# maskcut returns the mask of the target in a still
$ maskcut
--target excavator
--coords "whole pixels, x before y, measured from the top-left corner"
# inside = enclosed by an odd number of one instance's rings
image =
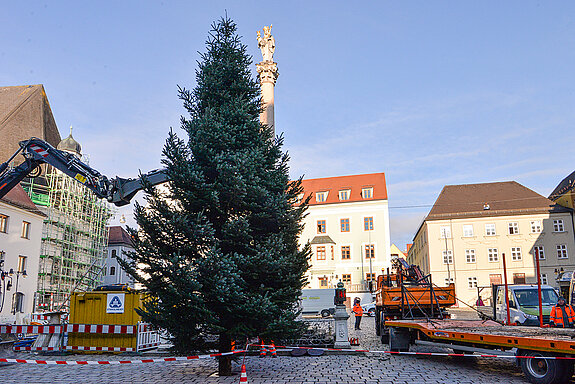
[[[100,173],[83,162],[74,154],[59,150],[43,140],[35,137],[19,142],[20,148],[5,162],[0,165],[0,198],[4,197],[7,193],[26,177],[37,177],[41,173],[41,164],[48,164],[84,185],[98,197],[118,206],[128,205],[137,192],[143,189],[145,182],[154,185],[163,183],[169,180],[165,170],[153,170],[134,179],[130,178],[126,179],[118,177],[111,179]],[[25,160],[16,167],[10,168],[9,165],[20,152]]]

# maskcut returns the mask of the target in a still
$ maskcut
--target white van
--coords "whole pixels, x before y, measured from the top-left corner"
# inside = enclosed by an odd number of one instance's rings
[[[508,285],[508,291],[511,323],[515,323],[522,325],[539,326],[539,311],[538,288],[536,284],[519,284],[517,285]],[[546,285],[541,285],[543,323],[548,325],[552,308],[557,302],[559,297],[557,292],[553,287]],[[494,285],[494,316],[497,321],[507,322],[507,309],[505,297],[505,285]]]
[[[335,293],[335,289],[303,289],[301,298],[301,307],[303,315],[320,315],[323,317],[327,317],[335,313],[335,306],[334,301]]]

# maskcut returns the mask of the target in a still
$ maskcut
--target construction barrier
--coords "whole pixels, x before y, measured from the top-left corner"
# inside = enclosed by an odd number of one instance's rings
[[[150,326],[150,324],[140,322],[136,325],[116,325],[94,324],[71,324],[49,325],[6,325],[0,326],[0,333],[7,334],[39,334],[39,339],[34,345],[25,347],[15,346],[13,351],[59,351],[63,350],[84,351],[117,352],[137,352],[157,348],[160,344],[160,340],[159,333]],[[123,347],[125,346],[96,346],[66,345],[66,343],[62,343],[63,338],[61,336],[68,333],[78,334],[113,335],[127,335],[135,340],[135,346]]]

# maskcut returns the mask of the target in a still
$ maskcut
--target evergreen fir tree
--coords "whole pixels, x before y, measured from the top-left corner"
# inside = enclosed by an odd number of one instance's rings
[[[184,141],[171,131],[165,145],[163,162],[171,181],[165,189],[147,186],[147,207],[136,206],[135,215],[140,231],[132,230],[135,250],[123,266],[136,280],[144,285],[154,299],[147,302],[141,312],[143,319],[169,331],[176,351],[184,353],[205,348],[204,336],[216,333],[219,337],[219,351],[230,351],[233,339],[260,336],[270,339],[292,336],[301,331],[302,323],[296,321],[296,303],[304,285],[310,251],[308,246],[299,249],[298,237],[302,229],[301,223],[307,204],[306,198],[299,206],[293,204],[303,191],[300,180],[290,182],[288,172],[288,155],[281,150],[283,137],[273,137],[272,129],[259,123],[261,107],[260,88],[250,71],[252,60],[236,32],[236,24],[226,17],[213,25],[196,73],[197,87],[191,91],[180,88],[179,94],[190,117],[181,118],[181,125],[189,137]],[[231,359],[220,359],[220,374],[231,374]]]

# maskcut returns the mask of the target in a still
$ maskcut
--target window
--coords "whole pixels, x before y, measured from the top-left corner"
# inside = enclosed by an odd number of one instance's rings
[[[25,271],[27,266],[27,257],[25,256],[19,255],[18,262],[18,266],[17,271],[21,273]]]
[[[513,276],[513,283],[516,284],[525,284],[526,282],[524,273],[514,273]]]
[[[531,233],[540,233],[541,231],[541,222],[540,220],[530,221],[531,231]]]
[[[342,281],[343,283],[347,283],[350,284],[351,282],[351,274],[343,274],[342,277]]]
[[[516,222],[512,222],[508,224],[508,230],[510,235],[518,234],[519,232],[518,223]]]
[[[365,199],[369,199],[373,197],[373,188],[371,187],[367,188],[362,188],[362,197]]]
[[[548,284],[548,280],[547,275],[546,273],[542,273],[541,276],[541,284],[546,285]]]
[[[21,237],[27,239],[29,239],[29,235],[30,223],[25,221],[23,221],[22,224],[22,228]]]
[[[318,277],[319,283],[320,288],[327,288],[328,286],[328,281],[327,277],[320,277],[319,279]]]
[[[364,220],[364,230],[367,231],[372,231],[374,228],[373,221],[373,217],[365,217]]]
[[[0,232],[5,233],[7,233],[8,223],[8,216],[0,214]]]
[[[466,262],[469,263],[475,263],[476,261],[475,249],[467,249],[465,250],[466,258]]]
[[[328,192],[320,192],[316,193],[316,200],[318,203],[321,202],[325,202],[327,200]]]
[[[343,190],[339,191],[339,200],[343,201],[348,200],[349,200],[350,196],[350,190]]]
[[[446,264],[453,264],[453,259],[452,250],[448,250],[446,251],[442,251],[443,257],[443,263]]]
[[[116,258],[117,256],[117,250],[112,250],[111,252],[111,256],[112,258]]]
[[[560,259],[567,259],[568,257],[567,251],[566,244],[561,244],[557,245],[557,258]]]
[[[477,277],[469,277],[468,280],[468,286],[470,289],[477,288]]]
[[[111,276],[115,275],[116,271],[116,270],[115,266],[111,266],[113,267],[110,267],[110,274]]]
[[[344,218],[346,219],[341,219],[340,222],[341,228],[341,232],[349,232],[350,230],[350,222],[349,218]]]
[[[342,246],[341,248],[342,260],[349,260],[351,255],[350,250],[350,246]]]
[[[326,233],[326,221],[324,220],[318,220],[317,223],[317,233]]]
[[[332,244],[331,249],[331,260],[334,260],[335,258],[334,251],[334,247]]]
[[[5,255],[6,255],[5,251],[0,251],[0,269],[4,268],[3,267],[3,265],[5,261]]]
[[[485,232],[486,236],[495,236],[496,234],[495,224],[485,224]]]
[[[498,249],[496,248],[488,248],[488,261],[491,262],[495,262],[499,261],[498,256]]]
[[[372,259],[375,257],[375,253],[374,244],[369,244],[365,245],[365,257],[368,259]]]
[[[450,227],[446,226],[442,227],[440,227],[440,230],[441,238],[451,238],[451,231]]]
[[[534,255],[538,255],[537,254],[538,251],[540,261],[545,259],[544,246],[535,246],[533,247],[534,251]]]
[[[377,274],[373,273],[366,273],[366,281],[375,281],[375,275]]]
[[[453,284],[454,282],[454,278],[446,278],[444,279],[445,285],[446,286],[450,285],[448,284]]]
[[[512,247],[511,249],[512,261],[518,261],[522,260],[522,258],[521,247]]]
[[[473,237],[474,235],[473,229],[473,225],[463,225],[463,237]]]
[[[557,220],[553,220],[554,232],[564,232],[564,229],[563,220],[561,219]]]
[[[490,285],[498,285],[502,284],[502,275],[500,274],[490,274],[489,277],[490,281]]]
[[[326,260],[326,253],[325,246],[318,246],[316,252],[317,260]]]

